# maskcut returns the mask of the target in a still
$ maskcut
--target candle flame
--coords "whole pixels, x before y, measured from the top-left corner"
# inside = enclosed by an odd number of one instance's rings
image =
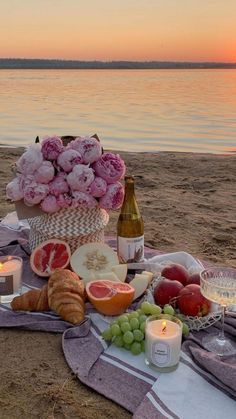
[[[162,324],[162,333],[164,334],[166,331],[166,321],[163,321]]]
[[[3,267],[3,265],[0,261],[0,271]]]

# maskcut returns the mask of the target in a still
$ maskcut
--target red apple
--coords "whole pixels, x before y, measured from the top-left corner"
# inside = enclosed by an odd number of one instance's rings
[[[188,281],[189,276],[188,272],[185,267],[179,264],[175,264],[173,263],[164,267],[161,273],[162,276],[171,280],[175,280],[180,282],[184,285],[186,285],[187,279]]]
[[[195,284],[190,284],[186,286],[180,291],[178,298],[178,306],[181,313],[185,315],[192,316],[196,316],[200,317],[204,316],[208,314],[210,309],[210,302],[201,294],[201,290],[199,285]]]
[[[165,304],[169,304],[169,303],[172,298],[177,297],[180,291],[184,288],[182,284],[178,281],[174,280],[170,280],[165,278],[165,279],[161,280],[156,286],[154,290],[154,295],[155,303],[158,305],[164,306]]]
[[[187,281],[186,285],[192,284],[196,284],[200,285],[200,275],[199,273],[195,273],[191,275],[190,275]]]

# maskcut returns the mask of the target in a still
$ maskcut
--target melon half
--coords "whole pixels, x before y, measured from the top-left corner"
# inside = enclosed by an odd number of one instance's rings
[[[72,254],[70,261],[71,267],[74,272],[78,274],[81,278],[86,279],[96,279],[97,274],[101,274],[105,273],[112,272],[112,267],[119,264],[118,257],[116,253],[111,247],[106,244],[97,242],[95,243],[88,243],[81,246]]]

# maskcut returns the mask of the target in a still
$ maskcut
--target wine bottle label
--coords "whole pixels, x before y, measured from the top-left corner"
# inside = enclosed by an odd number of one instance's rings
[[[163,367],[168,365],[170,362],[170,349],[169,345],[165,342],[156,342],[152,344],[151,353],[151,360],[153,364],[159,366]]]
[[[118,236],[117,239],[117,246],[119,259],[121,263],[130,263],[139,262],[143,260],[144,256],[144,236],[137,237],[133,238],[127,238]]]

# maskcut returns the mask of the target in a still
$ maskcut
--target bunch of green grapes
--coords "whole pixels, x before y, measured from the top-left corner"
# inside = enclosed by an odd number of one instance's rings
[[[147,302],[143,302],[138,310],[125,313],[121,315],[114,321],[110,325],[102,334],[102,336],[106,341],[110,341],[118,347],[122,347],[132,352],[132,354],[137,355],[145,351],[145,333],[146,319],[151,315],[159,315],[162,313],[172,316],[175,315],[175,311],[171,305],[165,305],[163,309],[155,304],[151,304]],[[188,335],[189,329],[187,325],[183,323],[182,331],[184,335]]]

